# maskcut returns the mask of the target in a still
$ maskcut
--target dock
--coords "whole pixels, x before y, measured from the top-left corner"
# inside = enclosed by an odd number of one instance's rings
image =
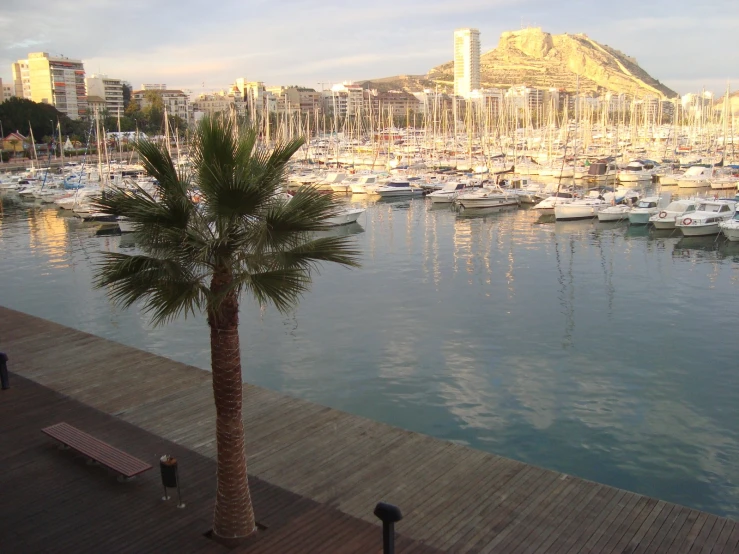
[[[258,522],[267,528],[263,537],[237,551],[294,552],[379,552],[381,534],[372,510],[380,499],[400,506],[405,518],[397,525],[399,552],[604,553],[714,553],[739,551],[739,525],[733,520],[524,463],[374,421],[244,383],[244,415],[249,470]],[[215,416],[209,372],[0,306],[0,350],[9,353],[13,389],[0,393],[0,462],[14,470],[0,472],[0,550],[6,551],[52,550],[64,530],[100,537],[107,535],[82,519],[75,521],[74,502],[63,496],[65,491],[85,504],[82,513],[96,514],[95,502],[82,500],[85,495],[103,494],[100,513],[141,504],[141,512],[150,514],[157,531],[146,536],[145,526],[133,531],[124,519],[117,528],[113,517],[105,530],[121,539],[127,530],[137,540],[129,550],[227,552],[211,541],[179,542],[185,529],[208,530],[214,494]],[[162,490],[154,470],[132,487],[117,495],[115,478],[112,483],[71,462],[65,452],[57,452],[40,433],[41,426],[65,420],[148,461],[167,452],[180,457],[186,509],[158,509]],[[46,480],[30,488],[38,494],[33,514],[19,482],[28,475]],[[338,534],[328,539],[323,529],[338,520]],[[77,544],[77,551],[95,551],[95,540]],[[8,536],[17,537],[16,550],[2,548]],[[52,481],[46,473],[66,475],[63,485]],[[35,526],[35,542],[29,546],[30,526]]]

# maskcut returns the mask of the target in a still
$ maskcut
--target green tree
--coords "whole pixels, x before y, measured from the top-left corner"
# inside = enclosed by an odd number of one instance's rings
[[[13,97],[0,104],[0,120],[6,133],[17,131],[27,137],[32,130],[34,136],[54,135],[57,120],[64,125],[68,125],[71,120],[51,105],[42,103],[37,103],[27,99]]]
[[[270,303],[282,312],[291,309],[308,289],[314,269],[325,261],[356,267],[358,255],[345,237],[316,237],[314,232],[325,228],[325,219],[338,213],[336,200],[311,188],[301,189],[287,202],[282,191],[289,159],[303,143],[302,138],[282,144],[269,151],[259,144],[255,128],[235,128],[230,119],[206,119],[197,127],[191,153],[194,169],[192,175],[179,173],[164,147],[145,141],[135,145],[146,171],[158,182],[154,196],[139,188],[132,192],[116,189],[98,201],[100,209],[110,214],[125,216],[134,222],[141,254],[105,253],[96,275],[96,286],[107,287],[109,296],[125,308],[140,300],[156,325],[204,310],[210,329],[212,379],[216,412],[217,472],[218,483],[213,528],[216,537],[237,538],[248,536],[256,528],[247,479],[242,404],[242,376],[238,328],[241,293],[251,294],[262,305]],[[195,194],[201,199],[197,207],[193,200]]]
[[[122,86],[123,101],[123,105],[124,111],[127,109],[130,104],[132,96],[132,86],[126,83],[123,83]]]

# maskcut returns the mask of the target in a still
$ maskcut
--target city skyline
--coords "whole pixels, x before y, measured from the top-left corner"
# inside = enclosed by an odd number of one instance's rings
[[[722,95],[728,80],[739,87],[739,51],[731,43],[733,29],[739,28],[739,6],[730,0],[709,0],[701,6],[701,16],[696,18],[695,6],[684,1],[637,3],[633,0],[622,1],[618,14],[604,13],[602,7],[573,0],[555,5],[538,0],[515,2],[508,0],[464,0],[456,3],[407,1],[401,4],[379,0],[370,7],[347,7],[334,0],[270,3],[260,0],[209,7],[207,14],[192,0],[161,0],[153,6],[141,0],[132,0],[124,6],[107,0],[81,0],[73,6],[30,0],[22,4],[5,6],[0,19],[0,79],[11,82],[10,64],[32,52],[42,51],[83,60],[88,74],[101,73],[128,81],[135,89],[145,82],[166,82],[172,88],[190,90],[193,94],[222,89],[239,77],[262,81],[269,85],[294,84],[320,89],[329,84],[403,74],[423,74],[435,66],[453,59],[453,29],[467,27],[479,28],[482,53],[495,47],[501,32],[535,25],[550,33],[585,33],[595,40],[634,56],[647,72],[681,94],[705,89]]]

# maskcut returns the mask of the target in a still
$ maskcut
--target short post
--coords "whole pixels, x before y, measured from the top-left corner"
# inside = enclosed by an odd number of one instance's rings
[[[379,502],[376,506],[373,514],[383,522],[383,554],[395,554],[395,549],[394,540],[395,536],[394,529],[394,524],[402,519],[402,513],[398,507],[384,502]]]
[[[184,508],[186,504],[182,503],[178,470],[178,463],[175,457],[165,455],[160,458],[160,470],[164,493],[162,500],[169,500],[167,488],[177,488],[178,494],[178,508]]]

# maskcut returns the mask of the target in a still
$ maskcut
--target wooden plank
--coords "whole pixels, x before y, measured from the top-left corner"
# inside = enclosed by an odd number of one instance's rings
[[[706,548],[704,548],[704,552],[709,552],[712,554],[721,554],[724,552],[729,552],[729,550],[725,550],[726,544],[732,532],[737,524],[729,520],[726,520],[721,532],[710,549],[706,551]]]

